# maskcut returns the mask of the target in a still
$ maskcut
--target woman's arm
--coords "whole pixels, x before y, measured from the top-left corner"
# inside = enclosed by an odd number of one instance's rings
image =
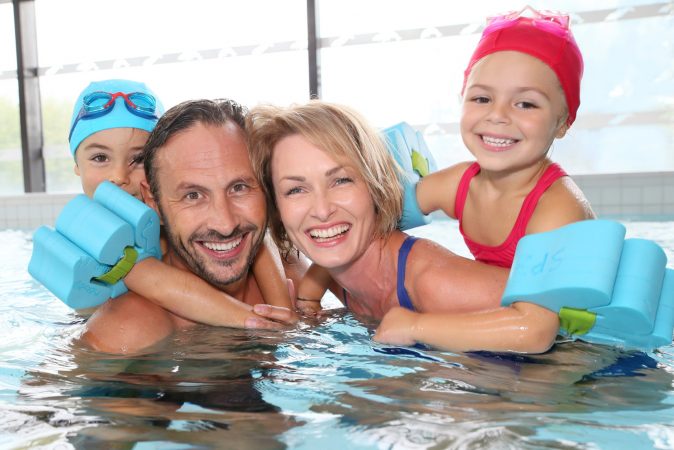
[[[321,304],[321,300],[325,293],[331,286],[333,282],[331,277],[327,270],[313,263],[302,278],[297,288],[297,292],[296,303],[299,310],[306,314],[314,314],[318,312],[322,309]]]
[[[247,320],[260,318],[252,311],[250,306],[217,289],[192,273],[172,266],[154,258],[147,258],[134,266],[124,280],[129,289],[177,315],[193,321],[210,325],[243,328],[252,326],[247,324]],[[257,320],[249,323],[256,328],[278,328],[283,326],[279,323]]]
[[[287,286],[287,280],[281,257],[278,249],[270,237],[266,235],[262,244],[261,244],[252,266],[252,270],[265,303],[275,306],[284,307],[290,309],[294,309]]]
[[[541,353],[547,351],[553,344],[559,328],[559,323],[557,314],[543,307],[531,303],[517,302],[510,306],[493,310],[468,313],[451,314],[443,313],[417,313],[398,307],[391,309],[384,317],[373,338],[379,342],[397,345],[412,345],[416,343],[424,343],[440,349],[452,351],[503,351],[525,353]]]

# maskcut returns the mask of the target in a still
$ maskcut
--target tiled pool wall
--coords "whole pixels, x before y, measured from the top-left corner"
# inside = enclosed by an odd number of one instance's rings
[[[674,220],[674,172],[650,172],[644,173],[586,175],[572,176],[576,182],[585,193],[599,217],[620,220]],[[0,196],[0,229],[32,229],[44,224],[53,225],[62,207],[77,194],[44,194],[40,193],[11,196]]]

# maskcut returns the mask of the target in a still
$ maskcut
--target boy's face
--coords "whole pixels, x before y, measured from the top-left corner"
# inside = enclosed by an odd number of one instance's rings
[[[83,140],[76,152],[76,158],[75,173],[80,176],[84,193],[91,198],[100,183],[107,180],[122,188],[128,193],[140,199],[140,183],[145,177],[141,156],[143,147],[150,135],[147,131],[131,128],[114,128],[97,132]]]

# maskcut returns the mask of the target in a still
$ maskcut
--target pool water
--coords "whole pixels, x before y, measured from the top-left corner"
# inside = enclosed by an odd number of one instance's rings
[[[26,274],[31,248],[30,232],[6,230],[0,232],[5,257],[0,262],[0,322],[4,332],[0,341],[0,448],[116,448],[357,449],[511,448],[516,449],[674,448],[674,346],[653,353],[627,352],[579,342],[558,344],[546,355],[522,356],[475,353],[462,354],[382,346],[371,341],[373,327],[336,308],[330,316],[284,332],[253,332],[203,326],[183,332],[143,356],[121,357],[98,354],[78,345],[76,339],[84,321]],[[674,228],[671,222],[627,223],[628,235],[654,239],[665,248],[670,261],[674,261]],[[466,254],[454,223],[440,222],[415,230],[415,234],[435,239],[459,253]]]

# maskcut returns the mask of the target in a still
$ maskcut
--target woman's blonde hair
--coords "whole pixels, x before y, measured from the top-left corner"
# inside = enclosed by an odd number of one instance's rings
[[[396,227],[402,212],[403,189],[399,181],[400,173],[396,162],[388,151],[380,134],[357,112],[347,107],[316,100],[312,100],[305,104],[287,107],[259,106],[251,110],[246,120],[246,129],[253,168],[265,191],[268,207],[269,224],[272,235],[282,253],[287,254],[293,247],[284,228],[276,205],[271,170],[272,153],[277,143],[287,136],[298,134],[320,149],[339,160],[346,160],[355,168],[366,184],[376,209],[375,238],[388,236]]]

